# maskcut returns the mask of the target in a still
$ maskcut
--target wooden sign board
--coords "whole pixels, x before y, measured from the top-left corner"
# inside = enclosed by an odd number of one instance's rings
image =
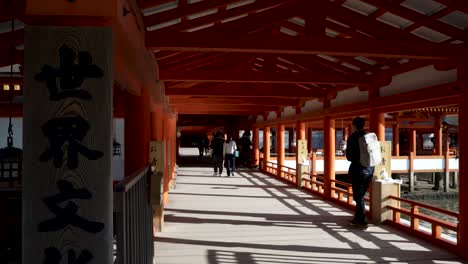
[[[50,27],[28,26],[25,30],[25,71],[23,145],[24,149],[23,214],[23,263],[57,263],[76,258],[86,262],[108,264],[113,263],[113,199],[111,167],[112,156],[112,108],[113,68],[113,34],[111,28],[85,27]]]
[[[375,166],[374,176],[376,179],[380,179],[391,178],[391,160],[392,142],[390,141],[380,141],[382,159],[382,163],[379,165]]]
[[[308,157],[307,140],[297,140],[297,155],[298,159],[297,160],[299,164],[307,163]]]
[[[150,189],[151,197],[151,205],[160,205],[162,201],[163,189],[163,178],[164,160],[163,141],[151,141],[150,144],[150,163],[156,168],[151,178],[151,185]]]

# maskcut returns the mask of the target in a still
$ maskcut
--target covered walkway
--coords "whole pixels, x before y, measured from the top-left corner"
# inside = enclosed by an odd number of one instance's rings
[[[270,263],[297,264],[304,263],[462,263],[455,255],[389,227],[371,225],[366,231],[350,228],[346,221],[352,217],[352,212],[291,187],[277,180],[256,171],[242,170],[233,177],[214,177],[211,168],[203,167],[183,167],[178,170],[176,187],[171,193],[171,198],[165,209],[165,227],[155,240],[155,263],[195,263],[199,264]]]

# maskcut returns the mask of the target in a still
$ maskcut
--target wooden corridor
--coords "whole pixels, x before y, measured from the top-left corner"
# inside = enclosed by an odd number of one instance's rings
[[[165,229],[155,239],[155,263],[226,264],[261,264],[265,263],[286,264],[329,263],[464,263],[451,253],[386,226],[370,226],[366,231],[349,228],[347,222],[352,216],[352,212],[298,190],[261,173],[248,170],[240,170],[234,177],[214,176],[211,168],[191,167],[179,168],[176,188],[171,191],[171,198],[165,210]]]

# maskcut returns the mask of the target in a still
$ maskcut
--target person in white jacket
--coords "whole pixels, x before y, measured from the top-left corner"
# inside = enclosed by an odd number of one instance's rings
[[[235,162],[235,158],[234,154],[237,149],[237,147],[235,141],[233,140],[231,135],[227,135],[227,139],[224,143],[223,151],[223,155],[225,159],[225,166],[227,170],[227,176],[234,176]]]

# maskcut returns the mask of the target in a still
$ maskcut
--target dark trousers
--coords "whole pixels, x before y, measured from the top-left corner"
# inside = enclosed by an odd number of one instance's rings
[[[217,173],[219,169],[219,174],[221,174],[223,170],[223,159],[222,155],[213,155],[213,161],[214,169],[214,173]]]
[[[366,210],[365,205],[365,195],[370,185],[373,175],[374,171],[374,167],[364,167],[357,163],[351,163],[349,170],[349,175],[351,176],[352,182],[353,198],[356,203],[356,206],[354,219],[357,223],[362,224],[367,224]]]
[[[235,169],[235,158],[233,154],[226,154],[225,157],[225,166],[227,170],[227,175],[230,176],[232,171],[232,173],[233,173]]]

